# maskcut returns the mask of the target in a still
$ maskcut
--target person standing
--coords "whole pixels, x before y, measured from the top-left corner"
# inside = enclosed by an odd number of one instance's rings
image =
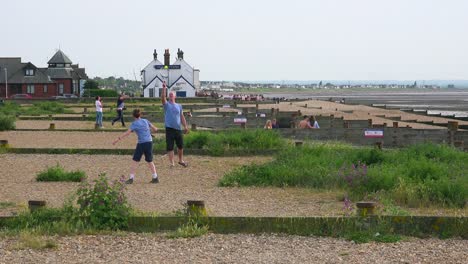
[[[131,125],[129,129],[116,139],[112,144],[114,145],[124,138],[131,134],[133,132],[137,133],[138,141],[133,157],[133,162],[130,169],[130,175],[129,179],[124,183],[129,184],[133,183],[137,166],[139,163],[143,154],[145,155],[145,159],[152,174],[152,178],[151,183],[159,183],[159,181],[155,166],[153,162],[153,142],[151,134],[151,131],[157,133],[157,128],[153,125],[146,119],[141,118],[141,113],[140,109],[134,109],[133,112],[133,116],[135,120]]]
[[[164,110],[165,121],[166,137],[166,149],[168,153],[169,159],[171,166],[174,166],[174,141],[176,145],[178,150],[178,164],[184,167],[188,167],[188,163],[184,161],[183,156],[183,133],[188,133],[188,130],[186,120],[183,114],[183,110],[181,105],[175,102],[176,97],[175,93],[171,91],[169,94],[169,102],[166,98],[167,91],[167,87],[165,82],[163,82],[162,93],[161,98]],[[182,132],[181,125],[185,126]]]
[[[116,118],[112,120],[112,125],[113,127],[114,123],[120,120],[123,127],[125,127],[125,125],[123,117],[123,111],[125,107],[124,101],[125,97],[122,93],[118,98],[117,103],[117,116]]]
[[[100,96],[96,96],[95,106],[96,110],[96,127],[103,128],[102,119],[103,121],[103,109],[102,100]]]

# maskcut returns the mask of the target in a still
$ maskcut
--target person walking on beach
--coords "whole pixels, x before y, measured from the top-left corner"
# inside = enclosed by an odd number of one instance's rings
[[[103,109],[102,100],[100,96],[96,96],[95,106],[96,110],[96,127],[103,128],[102,119],[103,121]]]
[[[167,87],[165,82],[163,82],[163,85],[161,98],[164,110],[165,121],[166,137],[166,149],[168,153],[169,159],[171,166],[174,166],[174,141],[176,145],[178,150],[178,164],[184,167],[188,167],[188,163],[185,162],[183,158],[183,133],[188,133],[187,123],[185,118],[183,114],[183,110],[181,105],[175,102],[176,97],[175,93],[171,91],[169,94],[169,102],[166,98],[167,91]],[[184,130],[180,129],[182,124],[184,126]]]
[[[116,118],[112,120],[112,126],[115,125],[113,124],[119,120],[120,120],[123,127],[125,127],[125,125],[123,117],[123,111],[125,107],[124,100],[126,98],[125,95],[121,94],[118,98],[117,103],[117,116]]]
[[[133,162],[130,168],[130,175],[129,179],[124,183],[128,184],[132,184],[134,180],[136,169],[140,161],[143,154],[145,155],[145,159],[152,174],[152,178],[151,183],[158,183],[159,181],[157,173],[155,166],[153,162],[153,142],[151,134],[151,130],[156,133],[157,128],[146,119],[141,118],[141,113],[140,109],[135,109],[133,112],[134,121],[126,132],[125,132],[115,140],[112,144],[114,145],[124,138],[131,134],[133,132],[137,133],[138,141],[133,157]]]

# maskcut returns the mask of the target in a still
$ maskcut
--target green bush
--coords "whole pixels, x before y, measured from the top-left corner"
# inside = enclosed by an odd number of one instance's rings
[[[0,131],[13,130],[14,130],[16,126],[15,125],[16,118],[13,116],[2,115],[1,117],[0,115]]]
[[[15,102],[6,102],[2,105],[0,105],[0,116],[11,115],[11,116],[15,116],[20,113],[20,105]]]
[[[221,132],[217,133],[205,131],[193,131],[184,136],[184,147],[190,149],[203,149],[208,151],[212,156],[220,156],[230,151],[240,151],[244,150],[253,152],[258,151],[274,149],[278,149],[286,145],[286,141],[282,139],[280,135],[274,131],[261,129],[255,130],[243,130],[239,129],[237,130],[232,130],[228,132]],[[159,140],[154,140],[154,149],[158,150],[161,149],[165,149],[165,141],[161,139]]]
[[[77,192],[78,198],[77,202],[79,203],[78,216],[86,220],[86,223],[90,226],[97,229],[109,229],[111,230],[124,229],[128,227],[128,221],[131,211],[131,209],[127,202],[124,190],[125,185],[123,180],[113,182],[110,185],[105,174],[101,174],[98,179],[94,181],[94,185],[87,183],[82,183]]]
[[[428,143],[414,146],[404,149],[383,151],[370,148],[356,148],[341,144],[306,144],[300,148],[282,148],[273,161],[260,165],[249,165],[238,168],[226,174],[218,183],[222,186],[291,186],[332,189],[346,189],[351,198],[362,199],[377,193],[386,196],[397,203],[412,206],[423,206],[436,203],[445,206],[454,206],[463,207],[468,197],[468,178],[466,174],[468,167],[468,154],[447,146]]]
[[[64,168],[58,164],[52,167],[49,167],[44,171],[37,174],[36,180],[39,181],[52,181],[79,182],[85,179],[86,177],[85,173],[82,171],[76,171],[66,172]]]

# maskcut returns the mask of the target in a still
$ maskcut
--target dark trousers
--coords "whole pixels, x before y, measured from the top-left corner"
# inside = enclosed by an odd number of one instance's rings
[[[126,126],[125,125],[123,117],[123,110],[117,110],[117,114],[118,116],[114,119],[112,120],[112,124],[113,124],[119,120],[121,121],[122,125],[122,126]]]

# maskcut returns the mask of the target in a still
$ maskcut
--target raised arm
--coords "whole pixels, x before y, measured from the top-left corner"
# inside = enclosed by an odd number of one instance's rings
[[[162,87],[162,91],[161,100],[163,105],[166,104],[167,100],[166,98],[167,92],[167,87],[165,81],[163,81]]]

